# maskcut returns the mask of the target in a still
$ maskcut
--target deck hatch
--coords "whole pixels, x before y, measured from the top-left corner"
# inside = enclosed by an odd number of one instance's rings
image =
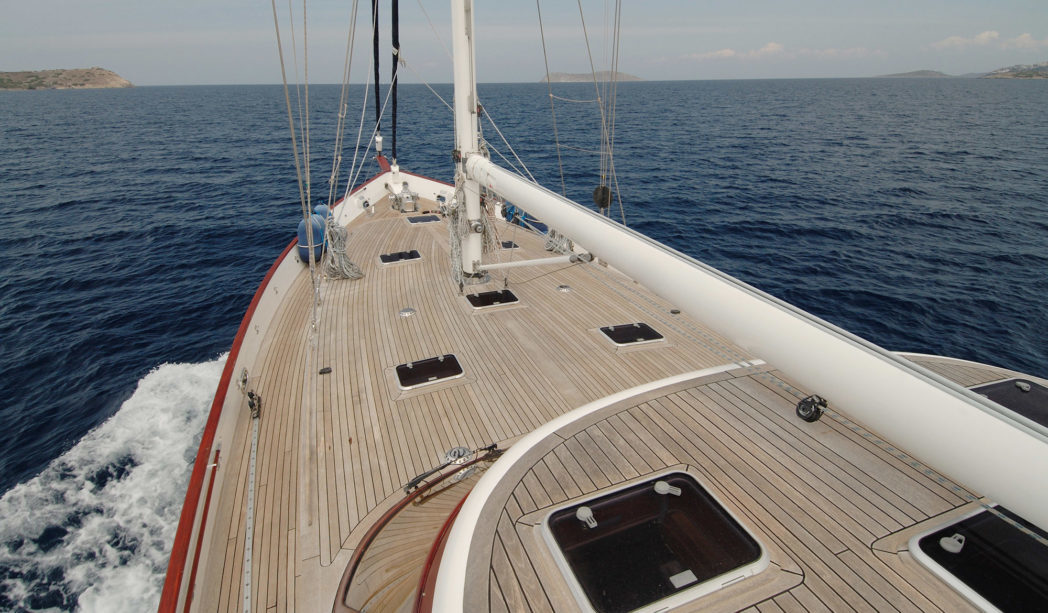
[[[520,301],[511,290],[504,289],[471,294],[465,296],[473,308],[477,309],[515,303]]]
[[[454,354],[446,354],[444,355],[398,365],[396,371],[400,388],[404,390],[412,389],[421,386],[460,377],[463,375],[463,370]]]
[[[600,331],[614,343],[619,346],[659,341],[664,339],[663,335],[656,331],[648,324],[641,322],[627,324],[601,327]]]
[[[420,253],[416,250],[410,250],[404,251],[383,254],[380,255],[380,261],[385,264],[411,260],[421,258]]]
[[[501,241],[501,245],[502,249],[515,249],[520,248],[518,244],[511,240],[507,241]]]
[[[1033,381],[1025,379],[1011,379],[972,388],[973,391],[1043,426],[1048,427],[1048,388]]]
[[[408,221],[413,224],[426,223],[436,222],[439,221],[439,217],[436,215],[418,215],[416,216],[408,217]]]
[[[1041,610],[1048,601],[1048,548],[993,512],[982,510],[948,526],[915,538],[920,552],[916,551],[911,540],[911,548],[920,560],[957,587],[955,579],[1000,610]],[[1048,534],[999,505],[995,510],[1042,538],[1048,538]]]
[[[690,475],[679,471],[645,481],[624,489],[557,510],[547,517],[546,527],[573,578],[594,610],[601,612],[626,612],[658,603],[658,607],[674,606],[713,591],[727,584],[760,571],[767,565],[767,558],[758,542]]]

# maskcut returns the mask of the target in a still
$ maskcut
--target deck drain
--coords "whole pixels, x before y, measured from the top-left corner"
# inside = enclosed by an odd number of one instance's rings
[[[416,314],[416,309],[409,307],[407,307],[399,311],[399,316],[405,318],[410,317]]]
[[[568,285],[557,285],[557,290],[564,293],[571,292],[572,288]]]

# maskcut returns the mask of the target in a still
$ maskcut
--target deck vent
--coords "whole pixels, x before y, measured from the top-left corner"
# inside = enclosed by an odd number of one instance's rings
[[[504,289],[473,294],[469,294],[465,297],[475,309],[515,303],[520,301],[511,290]]]
[[[910,542],[910,550],[916,558],[985,610],[998,609],[1004,611],[1040,610],[1048,600],[1048,549],[1037,539],[1048,539],[1048,534],[1006,509],[999,506],[991,510],[980,510],[952,524],[915,536]]]
[[[602,327],[599,330],[615,344],[621,346],[660,341],[664,339],[663,335],[656,331],[646,323],[640,322],[636,323]]]
[[[439,216],[435,215],[420,215],[416,216],[408,217],[408,221],[413,224],[427,223],[436,222],[440,220]]]
[[[688,473],[675,472],[643,481],[627,488],[556,510],[547,517],[545,527],[557,554],[563,556],[557,562],[575,584],[576,599],[582,596],[598,613],[671,608],[699,597],[762,570],[767,566],[767,557],[759,543],[725,508]]]
[[[398,365],[396,369],[400,389],[407,390],[438,382],[457,378],[463,376],[463,371],[455,355],[451,354],[444,355]]]
[[[387,264],[411,260],[418,259],[421,257],[419,252],[416,250],[408,250],[410,251],[405,251],[383,254],[379,256],[382,263]]]
[[[1048,427],[1048,388],[1033,381],[1025,379],[1010,379],[1008,380],[972,388],[973,391],[1043,426]]]
[[[507,241],[501,241],[502,249],[515,249],[520,248],[518,244],[511,240]]]

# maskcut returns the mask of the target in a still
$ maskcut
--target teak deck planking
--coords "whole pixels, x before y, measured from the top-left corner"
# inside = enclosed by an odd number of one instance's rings
[[[752,358],[624,276],[596,262],[495,270],[489,283],[464,288],[470,293],[510,287],[521,302],[474,310],[451,280],[446,222],[412,225],[384,199],[349,225],[348,253],[366,274],[361,281],[322,281],[316,330],[312,329],[312,286],[306,266],[287,292],[275,323],[267,332],[250,386],[263,397],[256,471],[251,597],[253,610],[279,611],[329,609],[343,564],[370,522],[397,500],[406,481],[440,463],[447,448],[509,442],[577,406],[653,380]],[[637,404],[607,414],[557,444],[516,483],[504,486],[505,503],[489,536],[491,553],[468,590],[494,611],[555,610],[571,605],[558,572],[533,536],[533,518],[559,503],[676,465],[688,465],[783,555],[777,563],[793,588],[756,603],[720,598],[730,608],[755,606],[758,611],[857,608],[935,609],[941,605],[921,595],[931,589],[952,607],[965,604],[940,588],[925,588],[918,581],[935,581],[914,570],[892,571],[897,555],[870,548],[878,539],[965,504],[967,491],[935,480],[870,440],[861,429],[830,414],[812,425],[794,418],[795,387],[772,370],[742,369],[739,375],[643,398]],[[244,416],[232,449],[222,450],[228,473],[208,533],[210,556],[199,579],[197,607],[203,610],[241,610],[250,420]],[[454,352],[465,370],[464,377],[403,392],[396,386],[395,365]],[[1004,378],[1006,371],[922,356],[923,365],[965,385]],[[649,322],[666,340],[635,347],[615,347],[597,331],[600,326]],[[491,261],[548,257],[542,237],[498,223],[502,240],[513,240],[521,247],[492,256]],[[379,254],[417,249],[422,259],[380,265]],[[398,314],[407,307],[417,310],[410,318]]]

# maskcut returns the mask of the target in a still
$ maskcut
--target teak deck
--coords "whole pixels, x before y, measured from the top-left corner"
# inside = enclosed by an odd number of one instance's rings
[[[316,330],[312,329],[311,279],[306,266],[286,295],[249,384],[263,398],[256,468],[250,599],[253,611],[330,610],[336,586],[354,547],[371,522],[403,495],[402,487],[414,476],[436,466],[450,447],[508,446],[520,436],[581,405],[651,381],[732,363],[735,370],[662,389],[611,407],[554,435],[517,479],[497,492],[469,561],[478,569],[466,595],[470,611],[561,611],[576,605],[537,531],[546,513],[562,502],[674,467],[687,469],[729,506],[772,554],[769,570],[700,601],[704,607],[761,610],[957,610],[970,606],[901,551],[910,527],[970,504],[970,494],[832,411],[812,425],[795,418],[794,405],[803,395],[769,367],[755,366],[744,353],[620,274],[596,262],[507,269],[508,283],[520,303],[474,310],[463,294],[504,288],[503,272],[494,271],[490,283],[460,289],[451,282],[446,222],[412,225],[384,200],[350,224],[348,253],[366,274],[361,281],[322,281]],[[211,516],[194,606],[204,610],[243,610],[243,562],[251,426],[245,400],[236,441],[221,453],[227,473]],[[399,364],[450,353],[457,356],[465,372],[461,378],[403,391],[393,370]],[[928,367],[966,386],[1002,379],[1007,371],[938,358],[919,358]],[[599,332],[600,326],[647,322],[666,339],[633,347],[617,347]],[[521,246],[493,256],[493,261],[547,257],[541,237],[499,223],[499,238]],[[418,250],[421,259],[381,264],[379,254]]]

